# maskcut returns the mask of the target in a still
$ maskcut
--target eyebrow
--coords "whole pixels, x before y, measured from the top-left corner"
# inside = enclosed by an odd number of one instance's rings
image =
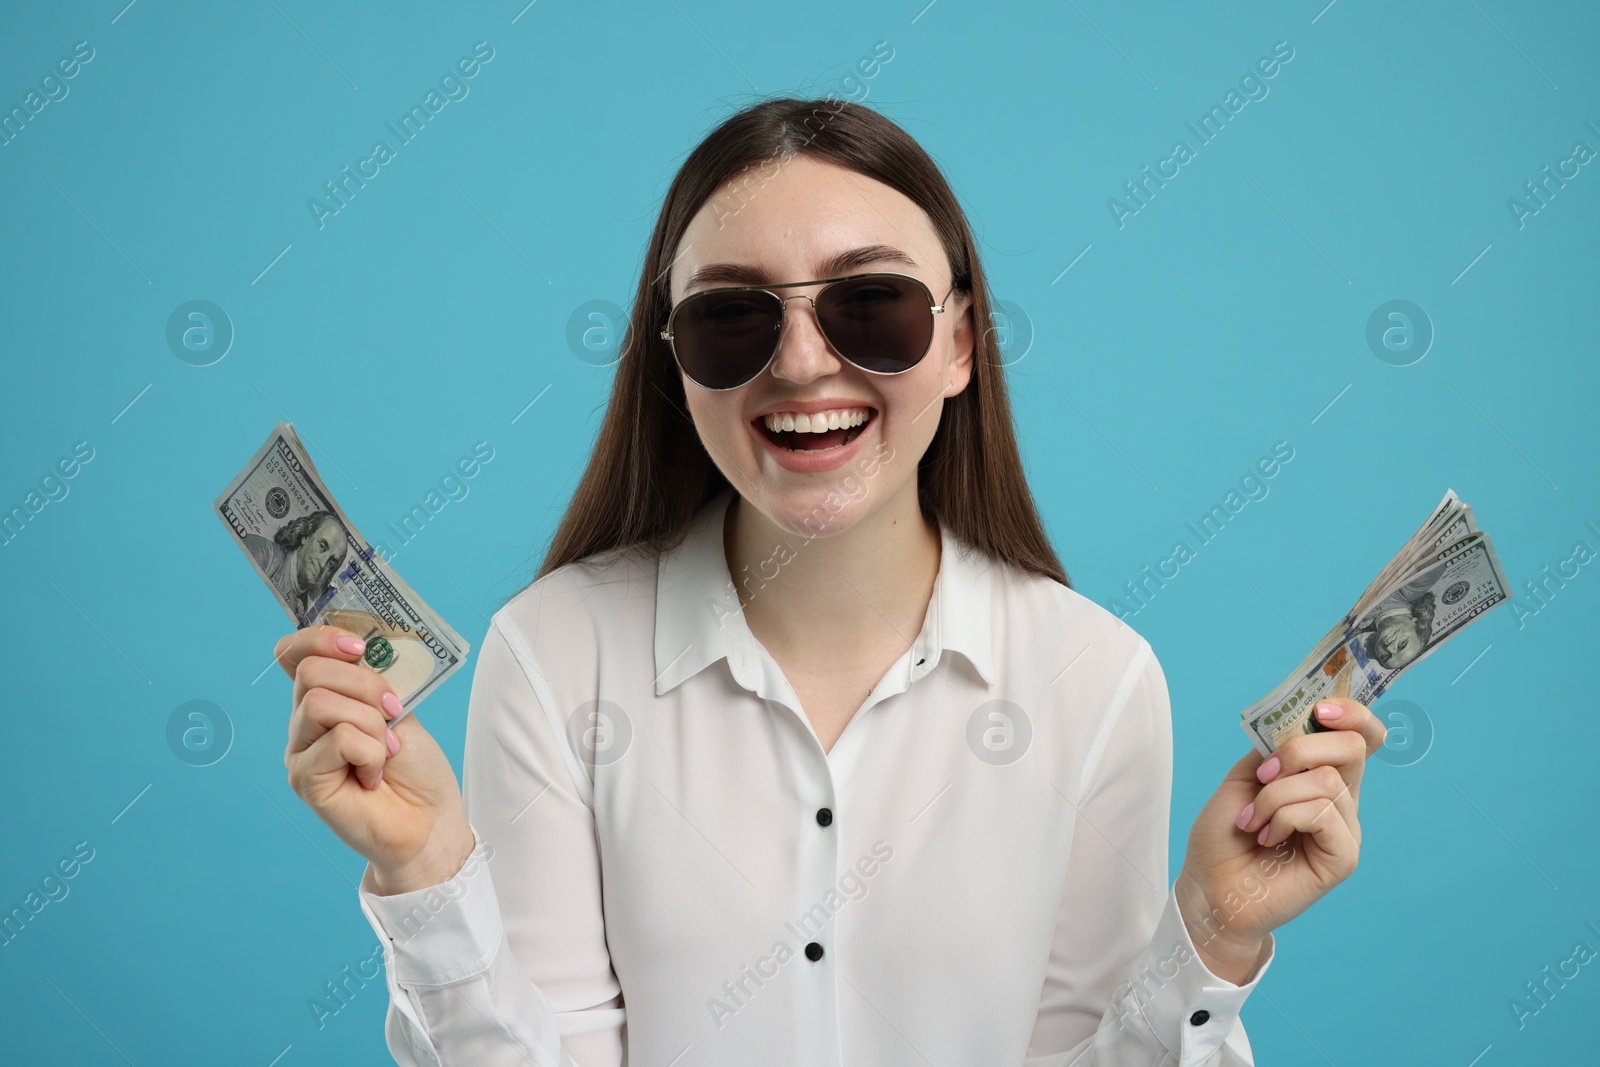
[[[880,263],[894,263],[915,267],[919,265],[906,253],[891,246],[876,244],[851,249],[831,256],[816,265],[817,279],[840,276],[855,268]],[[685,293],[697,287],[714,284],[747,285],[774,284],[774,279],[764,267],[730,263],[711,263],[698,268],[690,275],[685,284]]]

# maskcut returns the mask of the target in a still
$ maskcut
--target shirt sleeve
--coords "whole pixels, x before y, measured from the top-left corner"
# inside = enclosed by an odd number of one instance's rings
[[[1148,643],[1141,642],[1118,687],[1082,773],[1068,874],[1026,1067],[1250,1067],[1254,1059],[1238,1013],[1272,959],[1271,938],[1249,981],[1239,986],[1213,975],[1199,958],[1166,878],[1172,763],[1170,704],[1164,675]]]
[[[390,1000],[385,1027],[387,1046],[400,1067],[618,1067],[623,1061],[625,1011],[605,940],[597,841],[589,794],[555,714],[550,688],[513,623],[497,615],[481,647],[470,694],[463,768],[463,793],[476,847],[456,876],[438,886],[385,896],[375,894],[370,866],[363,876],[358,899],[382,946]]]

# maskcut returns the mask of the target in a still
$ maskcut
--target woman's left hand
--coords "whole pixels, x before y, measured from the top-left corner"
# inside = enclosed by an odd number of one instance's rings
[[[1383,745],[1386,729],[1367,707],[1346,697],[1321,701],[1316,713],[1324,731],[1291,737],[1266,761],[1253,750],[1235,764],[1196,819],[1189,836],[1187,854],[1175,886],[1180,910],[1203,963],[1217,976],[1241,985],[1254,972],[1269,933],[1296,916],[1355,871],[1362,836],[1357,814],[1359,791],[1366,759]]]

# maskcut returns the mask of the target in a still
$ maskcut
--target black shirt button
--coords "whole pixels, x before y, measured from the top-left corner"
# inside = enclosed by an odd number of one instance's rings
[[[1209,1021],[1210,1015],[1207,1010],[1202,1009],[1196,1011],[1191,1015],[1189,1020],[1192,1025],[1199,1026],[1203,1025]]]
[[[823,946],[816,942],[811,942],[805,946],[805,953],[808,959],[814,962],[820,960],[824,954]]]
[[[823,807],[816,812],[816,820],[819,826],[826,827],[831,824],[833,817],[830,809]]]

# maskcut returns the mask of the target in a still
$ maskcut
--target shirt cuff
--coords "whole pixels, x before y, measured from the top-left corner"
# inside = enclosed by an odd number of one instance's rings
[[[1275,940],[1269,935],[1249,981],[1239,986],[1215,975],[1203,964],[1181,915],[1174,892],[1170,891],[1152,939],[1131,980],[1120,988],[1111,1009],[1120,1027],[1142,1022],[1175,1057],[1179,1067],[1193,1067],[1208,1061],[1237,1026],[1240,1008],[1261,979],[1275,955]]]
[[[443,986],[457,983],[484,973],[491,966],[503,941],[503,925],[488,863],[494,854],[473,828],[474,847],[459,872],[445,883],[404,893],[377,895],[370,863],[364,872],[358,892],[362,912],[380,938],[388,971],[401,986]]]

